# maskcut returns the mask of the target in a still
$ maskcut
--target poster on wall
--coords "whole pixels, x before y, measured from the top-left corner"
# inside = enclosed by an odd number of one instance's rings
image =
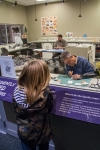
[[[12,38],[13,44],[15,41],[15,37],[17,36],[21,38],[21,26],[13,26],[11,27],[12,33]]]
[[[41,17],[41,34],[42,36],[49,35],[57,35],[57,16],[50,16],[48,17]]]
[[[66,36],[69,37],[73,37],[73,32],[66,32]]]

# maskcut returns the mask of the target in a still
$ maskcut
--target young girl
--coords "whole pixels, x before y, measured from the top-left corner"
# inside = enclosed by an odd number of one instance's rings
[[[50,73],[48,67],[44,61],[40,60],[32,60],[34,61],[28,63],[23,69],[20,76],[18,81],[18,85],[15,89],[13,98],[15,111],[17,115],[17,117],[18,135],[21,140],[23,150],[36,150],[36,146],[39,146],[39,150],[48,150],[49,148],[49,141],[51,140],[52,136],[50,125],[49,116],[50,111],[52,110],[53,102],[53,98],[48,87],[50,79]]]

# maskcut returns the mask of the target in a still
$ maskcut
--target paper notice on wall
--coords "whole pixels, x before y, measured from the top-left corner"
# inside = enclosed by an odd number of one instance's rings
[[[66,36],[69,37],[73,37],[73,32],[66,32]]]
[[[50,16],[48,17],[41,17],[41,34],[42,36],[49,35],[57,35],[57,16]]]

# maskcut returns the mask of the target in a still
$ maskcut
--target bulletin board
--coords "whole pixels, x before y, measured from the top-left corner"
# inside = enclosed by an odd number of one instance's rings
[[[42,36],[51,35],[57,35],[57,16],[50,16],[48,17],[41,17],[41,34]]]

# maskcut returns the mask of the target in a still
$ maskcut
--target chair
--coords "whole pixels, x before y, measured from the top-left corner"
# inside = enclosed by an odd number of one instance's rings
[[[36,47],[37,46],[33,43],[31,43],[28,47],[27,49],[22,49],[21,52],[22,55],[26,55],[33,56],[34,52],[33,52]]]
[[[22,50],[21,53],[22,55],[26,55],[33,56],[34,53],[32,49],[27,48],[27,49]]]
[[[55,57],[46,61],[44,61],[48,64],[46,65],[51,65],[51,62],[53,62],[53,64],[52,65],[55,66],[53,71],[55,72],[53,73],[59,73],[59,68],[63,68],[64,73],[65,71],[65,65],[61,60],[60,56],[59,55]],[[58,65],[59,63],[59,67]]]
[[[33,50],[33,53],[35,48],[36,50],[36,45],[37,44],[31,43],[28,48]],[[42,55],[41,52],[35,52],[34,57],[36,53],[39,54],[39,58],[41,58]]]

